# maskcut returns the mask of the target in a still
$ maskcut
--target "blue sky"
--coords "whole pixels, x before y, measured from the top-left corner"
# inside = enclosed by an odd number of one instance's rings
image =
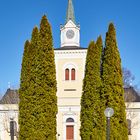
[[[65,24],[66,15],[66,11],[68,0],[0,0],[0,94],[4,94],[8,86],[8,82],[10,82],[13,89],[19,87],[20,75],[21,65],[25,39],[30,39],[32,30],[35,25],[39,26],[41,18],[44,14],[46,14],[52,26],[54,45],[55,48],[60,46],[60,24]],[[135,80],[134,84],[140,85],[140,22],[140,0],[78,0],[73,0],[75,12],[76,22],[80,23],[81,31],[81,46],[86,48],[91,40],[96,40],[99,35],[102,35],[103,39],[105,38],[105,34],[107,30],[109,23],[112,22],[114,23],[116,28],[118,45],[120,52],[122,60],[122,65],[130,70],[135,76]]]

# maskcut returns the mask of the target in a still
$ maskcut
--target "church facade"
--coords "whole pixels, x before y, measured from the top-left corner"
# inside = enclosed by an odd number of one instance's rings
[[[80,47],[80,26],[76,24],[75,20],[74,11],[72,0],[68,0],[68,5],[67,12],[66,23],[60,27],[60,36],[61,42],[60,47],[54,50],[55,54],[56,73],[57,83],[57,95],[58,103],[57,126],[57,140],[81,140],[80,135],[80,103],[82,92],[82,87],[84,75],[85,67],[85,63],[86,59],[87,49],[85,48]],[[17,124],[15,130],[17,133],[15,133],[15,139],[17,139],[18,138],[18,104],[10,104],[6,103],[8,104],[0,104],[0,140],[10,140],[10,124],[10,114],[14,115],[13,119],[14,119],[15,123]],[[140,131],[140,124],[139,120],[140,116],[140,103],[126,103],[127,110],[127,118],[131,121],[131,125],[132,127],[135,123],[137,125],[132,128],[130,128],[131,131],[129,137],[130,140],[140,140],[140,135],[138,134]],[[12,110],[14,111],[14,113],[9,111]],[[133,120],[132,122],[132,118],[133,116]]]
[[[57,130],[58,134],[57,135],[58,139],[63,140],[67,139],[76,140],[80,140],[80,136],[79,132],[80,126],[80,102],[82,90],[82,84],[84,76],[84,70],[86,57],[87,49],[83,48],[80,47],[80,26],[76,24],[74,16],[74,12],[73,5],[71,0],[69,0],[68,3],[66,22],[62,27],[62,24],[60,28],[61,34],[61,44],[60,48],[56,49],[55,50],[56,75],[57,81],[57,89],[58,105],[57,126]]]

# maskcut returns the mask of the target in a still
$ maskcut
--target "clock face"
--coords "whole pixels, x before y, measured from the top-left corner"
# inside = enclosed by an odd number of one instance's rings
[[[74,32],[73,30],[68,30],[66,33],[66,35],[68,39],[72,39],[73,38],[75,33]]]

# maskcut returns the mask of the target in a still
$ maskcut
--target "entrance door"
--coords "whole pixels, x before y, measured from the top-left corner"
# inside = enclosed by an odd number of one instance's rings
[[[74,126],[72,125],[67,125],[66,128],[66,140],[74,140]]]

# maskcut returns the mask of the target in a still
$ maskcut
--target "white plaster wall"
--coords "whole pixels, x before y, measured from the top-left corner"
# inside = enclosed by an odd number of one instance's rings
[[[10,130],[10,119],[9,117],[11,109],[12,111],[13,109],[14,113],[13,115],[15,116],[14,121],[15,121],[17,122],[17,126],[18,128],[18,105],[8,104],[4,104],[2,105],[1,103],[0,108],[0,140],[10,140],[10,132],[9,134]],[[16,136],[15,139],[16,140]]]
[[[128,120],[129,118],[132,122],[131,129],[132,135],[129,135],[129,140],[140,140],[140,103],[138,102],[128,103],[127,101],[126,106],[126,116]]]
[[[59,138],[58,136],[56,137],[60,140],[66,140],[66,126],[69,125],[73,125],[74,127],[74,140],[81,140],[79,132],[80,126],[80,119],[79,121],[80,115],[80,106],[66,106],[68,107],[64,106],[66,107],[59,107],[58,109],[57,124],[58,124],[57,129],[58,134],[60,134]],[[74,120],[74,122],[72,123],[66,123],[66,120],[69,118],[73,118]]]
[[[57,88],[58,106],[57,125],[57,130],[59,135],[60,133],[59,140],[66,140],[66,125],[71,125],[71,123],[70,124],[66,123],[66,119],[70,117],[74,119],[74,123],[72,125],[74,125],[74,140],[80,140],[80,130],[79,132],[80,126],[80,103],[82,91],[82,87],[84,75],[85,64],[86,54],[87,50],[56,50],[55,53],[55,58],[56,68],[57,76],[56,74],[57,80]],[[65,81],[65,68],[69,67],[68,68],[74,67],[76,70],[76,80],[72,81],[71,80],[67,81]],[[65,91],[65,89],[75,89],[75,91]]]

